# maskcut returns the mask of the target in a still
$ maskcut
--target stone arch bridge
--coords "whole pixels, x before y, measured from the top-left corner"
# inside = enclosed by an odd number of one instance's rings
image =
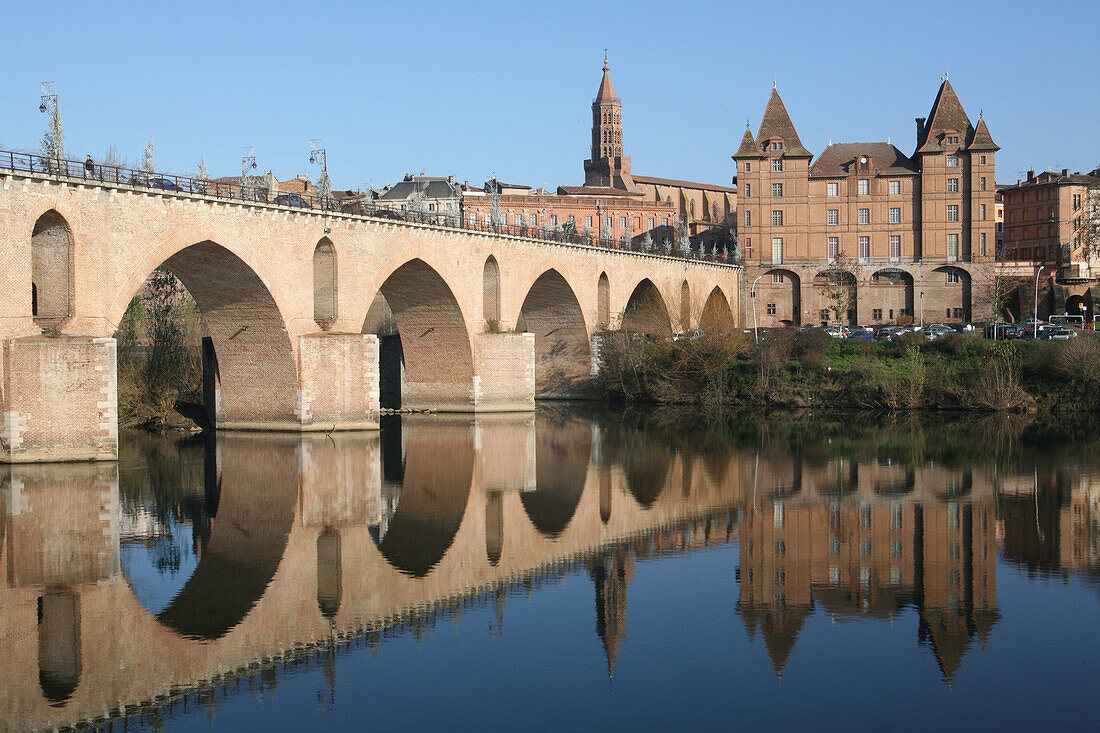
[[[208,335],[208,411],[219,429],[326,430],[376,428],[379,405],[379,344],[369,325],[390,313],[400,338],[403,406],[440,411],[512,411],[533,409],[535,397],[586,397],[594,364],[593,339],[602,328],[623,328],[662,337],[694,329],[713,331],[734,327],[740,304],[742,269],[728,265],[260,203],[222,200],[193,194],[0,168],[0,335],[3,339],[1,460],[12,462],[115,458],[117,454],[117,385],[113,336],[130,301],[157,268],[174,273],[198,303]]]

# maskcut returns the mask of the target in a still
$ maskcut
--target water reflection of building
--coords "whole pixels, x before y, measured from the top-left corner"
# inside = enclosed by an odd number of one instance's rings
[[[760,631],[777,675],[782,672],[803,625],[818,603],[831,614],[894,618],[905,606],[915,606],[919,615],[919,640],[931,645],[946,680],[952,678],[974,637],[984,643],[997,618],[995,568],[997,530],[991,490],[979,496],[947,497],[918,503],[904,497],[875,501],[838,497],[834,501],[794,502],[782,498],[744,510],[741,528],[738,610],[751,637]]]
[[[1072,471],[1048,471],[1013,477],[1002,485],[1000,502],[1004,531],[1003,551],[1006,558],[1034,573],[1063,575],[1079,571],[1095,571],[1100,565],[1100,477]]]

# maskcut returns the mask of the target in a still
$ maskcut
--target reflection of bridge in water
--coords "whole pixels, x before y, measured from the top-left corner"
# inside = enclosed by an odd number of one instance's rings
[[[321,659],[334,666],[334,647],[422,626],[471,604],[494,604],[501,614],[507,588],[586,567],[595,587],[597,630],[612,667],[626,630],[626,601],[635,559],[670,549],[690,549],[741,538],[739,614],[751,634],[761,631],[778,673],[816,603],[831,613],[894,617],[907,604],[919,610],[919,638],[930,643],[946,676],[953,674],[975,635],[984,643],[996,621],[995,560],[997,538],[1021,533],[1001,520],[996,498],[1016,490],[1013,477],[937,464],[737,448],[685,430],[663,432],[624,421],[605,425],[541,410],[536,416],[469,417],[405,422],[377,433],[322,436],[227,435],[191,449],[195,459],[138,470],[139,455],[115,464],[12,466],[4,480],[0,568],[0,717],[14,728],[59,727],[160,709],[296,660]],[[121,571],[120,545],[139,517],[129,488],[137,474],[152,492],[189,485],[198,563],[171,601],[151,614]]]

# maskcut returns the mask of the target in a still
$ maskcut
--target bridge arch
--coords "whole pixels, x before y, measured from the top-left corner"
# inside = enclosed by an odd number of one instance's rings
[[[284,316],[267,282],[254,267],[228,248],[210,239],[181,247],[169,245],[166,259],[160,254],[151,255],[132,273],[129,287],[121,288],[108,314],[109,322],[117,324],[134,296],[150,282],[149,278],[159,270],[173,275],[191,295],[200,311],[215,352],[214,371],[216,424],[221,427],[268,425],[296,423],[298,384],[297,361]]]
[[[672,336],[672,328],[670,314],[666,301],[652,280],[645,278],[635,287],[628,300],[623,314],[622,325],[623,330],[636,333],[641,333],[659,337],[668,338]]]
[[[39,216],[34,225],[31,238],[31,313],[37,323],[47,326],[58,326],[72,315],[73,289],[73,234],[67,220],[56,210],[52,209]]]
[[[472,398],[474,369],[471,342],[465,319],[455,296],[441,275],[423,260],[416,258],[403,263],[387,277],[379,289],[392,314],[399,340],[404,369],[403,406],[429,405],[438,410],[446,411],[448,407],[467,406]]]
[[[579,302],[571,286],[557,270],[551,269],[541,274],[531,286],[521,306],[520,315],[527,330],[535,335],[535,383],[536,397],[559,397],[574,396],[585,389],[591,374],[591,350],[588,331]]]
[[[699,330],[709,334],[726,334],[734,328],[734,319],[732,310],[726,297],[720,286],[715,286],[708,297],[699,320]]]
[[[314,250],[312,263],[313,267],[313,284],[314,318],[318,325],[326,330],[332,326],[338,316],[337,305],[338,272],[337,267],[337,253],[332,243],[327,236],[319,241]]]

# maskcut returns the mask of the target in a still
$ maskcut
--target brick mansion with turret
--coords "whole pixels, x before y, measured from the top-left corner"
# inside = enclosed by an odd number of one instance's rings
[[[831,144],[816,157],[803,144],[777,90],[773,89],[757,132],[746,129],[736,155],[738,191],[738,231],[746,271],[746,288],[755,293],[757,321],[762,325],[871,324],[893,322],[904,315],[927,321],[968,321],[987,317],[979,291],[991,277],[995,251],[995,144],[983,118],[973,124],[948,79],[943,80],[928,116],[917,118],[915,151],[908,156],[889,142]],[[746,321],[752,323],[751,298],[746,298]]]

